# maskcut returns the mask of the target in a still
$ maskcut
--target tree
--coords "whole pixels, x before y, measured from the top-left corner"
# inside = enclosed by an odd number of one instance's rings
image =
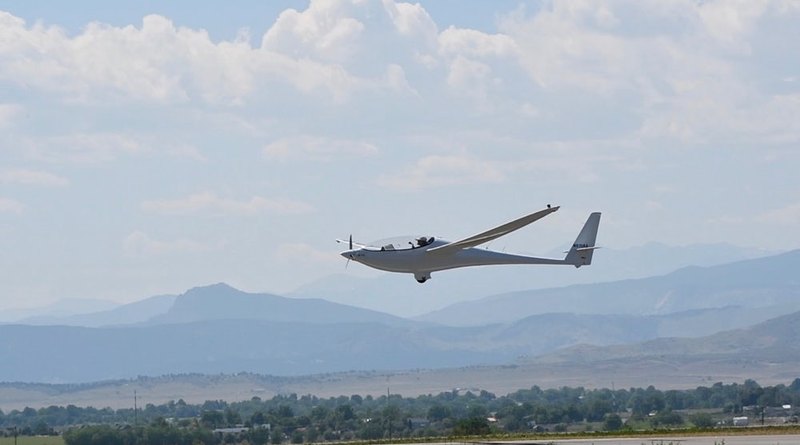
[[[490,426],[488,420],[484,417],[471,417],[458,421],[454,429],[454,434],[458,436],[488,435],[490,431]]]
[[[621,417],[617,414],[607,414],[604,423],[604,429],[608,431],[616,431],[623,427],[623,423]]]
[[[256,445],[264,445],[268,443],[270,438],[270,432],[267,428],[259,427],[253,427],[248,433],[248,440],[251,444]]]
[[[207,428],[212,429],[218,428],[223,425],[224,421],[224,414],[220,411],[213,410],[211,411],[204,411],[201,415],[201,424]]]
[[[715,426],[715,422],[713,418],[709,413],[697,413],[690,416],[690,420],[693,425],[698,428],[710,428]]]
[[[242,419],[238,411],[234,411],[234,410],[228,407],[225,411],[225,419],[228,426],[232,427],[236,425],[242,424]]]
[[[428,419],[432,422],[438,422],[450,417],[451,413],[450,408],[447,407],[439,403],[438,403],[428,408]]]
[[[651,417],[651,423],[654,427],[658,427],[663,425],[668,426],[675,426],[683,424],[684,422],[683,418],[678,413],[667,410],[658,412],[655,416]]]
[[[271,435],[270,436],[270,442],[273,444],[280,444],[283,442],[284,436],[282,429],[279,427],[275,427],[272,431]]]
[[[261,411],[257,411],[251,416],[250,420],[251,424],[255,426],[259,425],[263,425],[267,423],[265,414]]]
[[[293,444],[301,444],[304,442],[304,438],[303,434],[300,430],[296,430],[292,433],[291,442]]]

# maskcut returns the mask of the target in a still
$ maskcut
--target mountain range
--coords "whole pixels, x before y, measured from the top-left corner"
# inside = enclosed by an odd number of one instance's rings
[[[750,326],[800,310],[800,282],[792,272],[800,265],[800,250],[777,255],[707,267],[689,267],[656,277],[503,294],[457,304],[412,320],[319,299],[288,298],[269,294],[245,293],[222,283],[195,288],[177,296],[161,296],[91,314],[69,316],[59,325],[0,324],[0,381],[55,382],[80,382],[179,373],[232,373],[241,371],[288,376],[361,370],[431,369],[512,364],[520,357],[541,357],[589,344],[593,347],[634,344],[666,337],[697,337]],[[790,328],[779,332],[794,335]],[[68,325],[83,321],[83,326]]]
[[[625,249],[603,248],[599,250],[590,268],[511,266],[458,269],[432,275],[433,279],[421,286],[407,274],[381,274],[375,277],[365,278],[343,273],[327,277],[303,286],[286,296],[299,298],[323,298],[330,301],[387,312],[404,317],[417,317],[459,302],[481,299],[491,295],[592,283],[617,281],[663,275],[687,266],[707,267],[777,254],[773,252],[724,244],[712,244],[681,246],[669,246],[657,243],[650,243]],[[536,256],[560,258],[568,246]],[[505,250],[503,245],[493,248]],[[531,251],[520,253],[535,255]],[[351,268],[364,267],[352,264]]]
[[[410,397],[467,388],[472,391],[486,390],[496,394],[505,394],[535,385],[546,388],[566,386],[591,388],[612,387],[646,387],[652,385],[660,389],[685,389],[712,385],[717,382],[740,382],[751,378],[763,385],[789,384],[800,376],[800,311],[745,328],[726,331],[698,338],[665,338],[625,345],[595,346],[582,344],[535,357],[522,357],[505,365],[428,369],[409,369],[401,371],[354,371],[286,377],[241,372],[220,374],[176,373],[152,377],[102,381],[84,384],[0,383],[0,409],[5,410],[73,404],[88,406],[130,407],[135,390],[141,399],[156,404],[182,399],[190,403],[201,403],[206,400],[246,400],[256,396],[263,398],[281,394],[312,394],[323,397],[357,394],[378,396],[388,391]]]

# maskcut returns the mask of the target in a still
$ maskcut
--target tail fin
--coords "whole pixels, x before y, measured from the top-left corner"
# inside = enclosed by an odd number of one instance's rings
[[[599,225],[601,212],[595,212],[590,215],[570,250],[568,251],[564,261],[577,267],[591,264],[593,252],[596,248],[595,243]]]

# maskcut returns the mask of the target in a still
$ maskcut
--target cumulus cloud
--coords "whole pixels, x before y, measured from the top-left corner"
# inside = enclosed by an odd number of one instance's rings
[[[325,162],[343,158],[357,158],[371,156],[378,153],[377,147],[372,144],[363,141],[341,140],[310,136],[298,136],[280,139],[266,145],[263,150],[263,154],[267,159],[276,160],[305,160]]]
[[[381,185],[389,188],[403,190],[413,190],[470,184],[489,183],[496,183],[504,181],[506,177],[504,170],[499,164],[469,156],[453,155],[434,155],[420,158],[413,167],[397,175],[384,176],[378,180]]]
[[[18,115],[22,112],[23,108],[22,106],[15,104],[0,104],[0,127],[6,126]]]
[[[482,57],[483,58],[494,57],[498,58],[503,57],[514,57],[518,55],[518,48],[516,43],[510,36],[502,34],[489,34],[476,30],[451,27],[441,32],[438,37],[439,53],[446,56]]]
[[[780,225],[786,225],[795,226],[800,224],[800,203],[792,203],[781,208],[775,209],[765,213],[757,217],[758,222]]]
[[[191,195],[182,199],[145,201],[142,205],[142,209],[149,212],[170,215],[183,215],[201,213],[217,215],[252,215],[261,213],[278,214],[283,215],[308,213],[314,210],[308,203],[280,198],[266,198],[259,196],[253,196],[250,200],[240,201],[220,197],[210,191]]]
[[[44,171],[40,171],[21,169],[11,170],[0,171],[0,183],[13,184],[62,187],[69,184],[69,180],[51,173]]]
[[[200,162],[207,162],[208,158],[195,146],[187,143],[175,143],[164,141],[164,137],[133,136],[128,134],[120,133],[99,132],[97,133],[80,133],[51,136],[29,136],[24,138],[21,145],[28,159],[55,164],[104,164],[128,157],[154,156],[159,157],[163,156],[188,159]]]
[[[155,240],[140,230],[136,230],[127,236],[123,242],[123,249],[126,255],[133,256],[148,256],[169,254],[194,253],[211,250],[212,246],[194,241],[185,239],[181,239],[170,241],[165,241]]]
[[[28,139],[29,155],[32,159],[53,163],[65,163],[92,164],[109,162],[117,159],[121,156],[139,155],[148,152],[149,148],[138,139],[124,134],[108,133],[80,133],[75,134]]]
[[[765,37],[773,31],[769,24],[786,22],[789,17],[799,18],[800,10],[796,2],[674,2],[578,1],[547,3],[533,14],[518,13],[507,16],[501,23],[501,30],[514,41],[520,66],[541,90],[558,92],[568,97],[577,92],[589,100],[614,102],[622,108],[636,107],[641,120],[640,135],[647,139],[672,139],[687,143],[706,143],[712,139],[749,137],[754,140],[775,130],[784,135],[781,124],[772,125],[773,118],[786,124],[787,106],[793,110],[790,115],[800,111],[794,104],[798,88],[782,87],[790,93],[777,95],[761,89],[762,85],[778,80],[757,77],[790,64],[783,41]]]
[[[285,261],[306,264],[312,262],[322,264],[333,264],[340,263],[341,258],[337,253],[326,250],[322,251],[314,248],[314,247],[304,243],[283,243],[278,246],[273,255]]]
[[[306,94],[320,90],[339,100],[361,88],[398,88],[397,69],[389,70],[390,62],[368,77],[353,75],[340,61],[350,59],[348,54],[373,39],[362,34],[363,23],[347,14],[356,12],[369,13],[363,6],[347,1],[315,1],[303,12],[287,10],[265,34],[260,48],[254,48],[243,38],[215,43],[205,30],[176,26],[169,18],[158,15],[145,15],[140,25],[118,27],[96,22],[88,24],[81,33],[73,37],[57,26],[31,25],[7,12],[0,12],[0,79],[50,92],[61,93],[70,99],[90,102],[110,98],[122,98],[159,103],[179,103],[195,100],[210,103],[242,104],[256,92],[268,91],[278,85],[289,85]],[[407,8],[372,2],[372,8],[389,18],[387,7],[399,15],[394,20],[409,26]]]
[[[20,214],[24,211],[25,207],[23,204],[15,200],[8,198],[0,197],[0,213],[9,213]]]

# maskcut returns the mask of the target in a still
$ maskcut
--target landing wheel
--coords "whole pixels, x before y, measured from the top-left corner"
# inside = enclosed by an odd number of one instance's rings
[[[428,278],[426,277],[422,277],[424,278],[418,278],[415,280],[419,283],[424,283],[426,282]]]

